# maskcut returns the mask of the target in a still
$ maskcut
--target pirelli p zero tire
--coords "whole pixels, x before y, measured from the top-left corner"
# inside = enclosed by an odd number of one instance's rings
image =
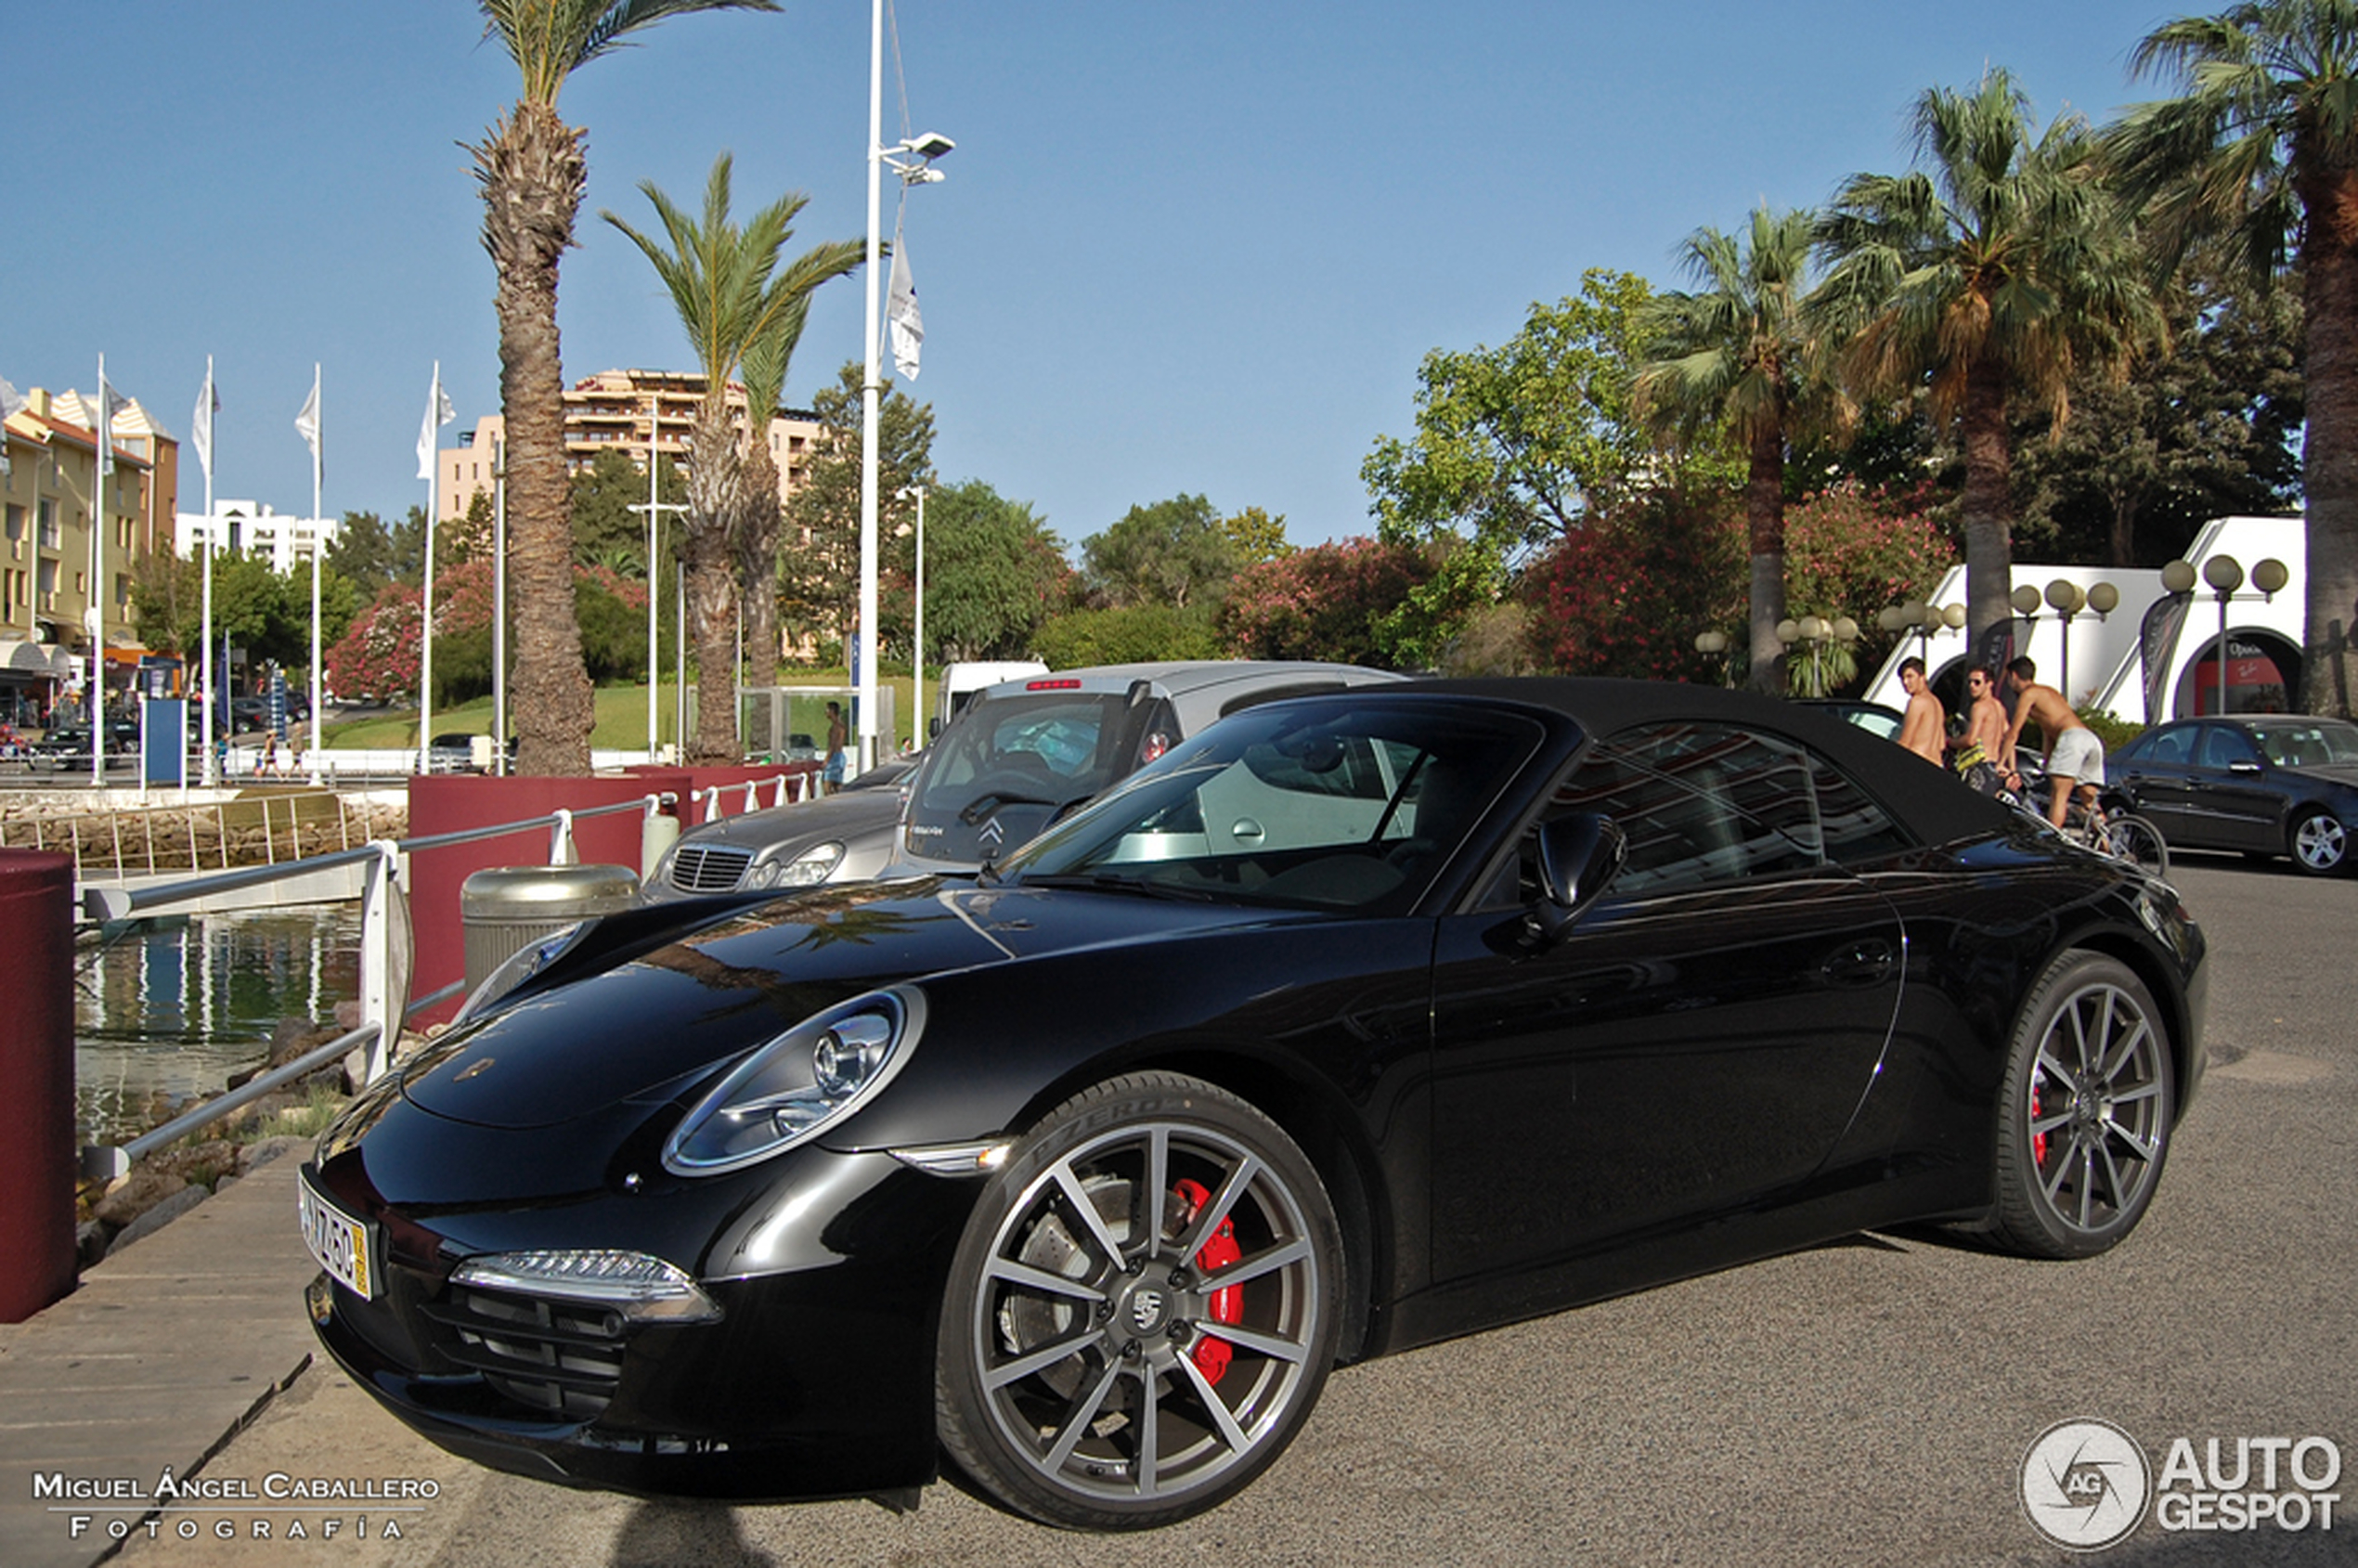
[[[937,1411],[944,1448],[976,1482],[1010,1508],[1054,1525],[1125,1530],[1170,1523],[1218,1505],[1274,1462],[1308,1418],[1332,1364],[1346,1270],[1338,1224],[1316,1170],[1281,1129],[1244,1101],[1211,1084],[1174,1073],[1142,1072],[1108,1080],[1058,1107],[1021,1137],[978,1202],[952,1267],[939,1340]]]
[[[2096,953],[2073,949],[2058,957],[2032,988],[2015,1028],[1996,1121],[1996,1239],[2015,1251],[2047,1258],[2075,1258],[2103,1252],[2127,1236],[2148,1207],[2163,1169],[2175,1113],[2173,1060],[2164,1017],[2144,986],[2124,965]]]

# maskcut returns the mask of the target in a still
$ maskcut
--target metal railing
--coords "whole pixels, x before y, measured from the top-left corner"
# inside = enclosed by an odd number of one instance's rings
[[[806,770],[760,780],[748,780],[742,784],[714,784],[694,793],[693,798],[702,808],[696,826],[720,819],[723,796],[742,791],[744,798],[741,813],[759,810],[758,791],[766,785],[772,789],[772,808],[813,799],[826,791],[823,772]]]
[[[368,1050],[363,1080],[372,1082],[386,1072],[403,1022],[464,990],[463,978],[395,1009],[395,940],[408,929],[401,860],[408,854],[547,828],[550,832],[548,864],[577,864],[573,824],[584,819],[638,810],[647,822],[679,798],[665,793],[579,810],[561,808],[543,815],[498,824],[398,840],[373,840],[360,847],[279,864],[246,868],[135,889],[101,887],[84,889],[84,914],[95,921],[116,921],[161,913],[221,893],[349,865],[363,865],[358,1026],[350,1032],[201,1106],[122,1146],[84,1147],[82,1161],[85,1175],[110,1178],[127,1173],[131,1161],[218,1120],[279,1086],[359,1046]]]

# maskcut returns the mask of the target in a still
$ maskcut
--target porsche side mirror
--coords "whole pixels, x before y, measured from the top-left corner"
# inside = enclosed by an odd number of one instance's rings
[[[1612,882],[1626,859],[1626,836],[1610,818],[1597,812],[1574,813],[1542,825],[1538,835],[1537,852],[1541,896],[1525,914],[1525,930],[1535,941],[1548,942],[1558,939]]]

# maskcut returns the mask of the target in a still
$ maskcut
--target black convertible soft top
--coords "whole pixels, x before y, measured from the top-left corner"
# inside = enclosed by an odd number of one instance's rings
[[[1573,719],[1591,736],[1608,736],[1636,723],[1684,719],[1721,721],[1779,734],[1806,745],[1831,759],[1926,844],[1941,844],[2005,828],[2015,818],[2010,809],[1965,785],[1951,773],[1857,726],[1816,708],[1760,694],[1684,683],[1590,678],[1532,677],[1417,681],[1370,689],[1369,695],[1429,693],[1505,700],[1553,710]]]

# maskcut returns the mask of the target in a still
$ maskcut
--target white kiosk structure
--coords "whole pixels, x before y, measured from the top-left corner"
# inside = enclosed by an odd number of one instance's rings
[[[2304,625],[2305,524],[2301,518],[2220,518],[2205,525],[2183,556],[2198,575],[2190,589],[2173,592],[2159,570],[2015,564],[2011,577],[2019,603],[2038,595],[2037,612],[2018,615],[1984,640],[1983,658],[2028,655],[2037,663],[2041,681],[2056,686],[2076,707],[2110,712],[2130,722],[2146,724],[2222,711],[2245,712],[2286,711],[2298,694]],[[1944,703],[1954,712],[1962,693],[1964,670],[1977,654],[1965,629],[1909,631],[1865,690],[1868,699],[1903,709],[1907,699],[1897,672],[1906,656],[1921,656]],[[2084,595],[2105,582],[2118,590],[2117,608],[2057,610],[2047,590],[2055,583],[2071,583]],[[1965,567],[1951,567],[1929,603],[1937,609],[1964,598]],[[2287,578],[2269,592],[2252,571],[2263,560],[2282,563]]]

